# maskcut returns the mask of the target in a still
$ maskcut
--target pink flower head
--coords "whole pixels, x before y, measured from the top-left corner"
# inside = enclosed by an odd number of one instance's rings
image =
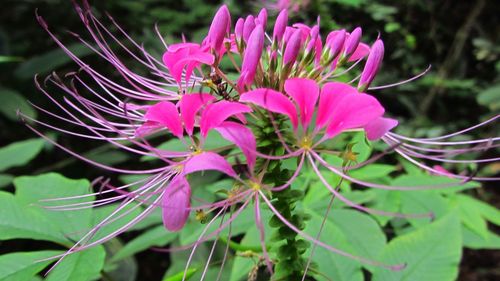
[[[164,54],[162,59],[164,63],[169,70],[172,76],[180,86],[183,72],[185,69],[185,79],[186,83],[189,81],[193,70],[201,64],[205,64],[210,65],[214,63],[214,57],[206,48],[194,43],[181,43],[177,44],[171,45]]]
[[[288,18],[288,13],[286,9],[283,9],[279,14],[276,20],[275,25],[273,31],[273,41],[281,41],[285,32],[286,26],[287,28]]]
[[[384,45],[382,40],[378,39],[373,45],[368,56],[365,66],[362,72],[358,85],[358,89],[363,91],[368,88],[371,83],[375,77],[379,69],[383,59],[384,53]]]
[[[238,81],[238,86],[241,90],[246,86],[252,83],[262,54],[264,42],[264,31],[261,25],[258,25],[253,31],[249,37],[248,42],[243,58],[241,73],[240,77]]]
[[[270,89],[258,89],[243,94],[239,101],[253,103],[273,112],[284,114],[288,116],[295,130],[297,130],[297,118],[306,132],[316,108],[316,104],[319,97],[319,104],[317,108],[317,116],[314,131],[316,132],[326,127],[326,137],[331,138],[346,130],[358,128],[363,128],[372,121],[382,116],[384,112],[384,108],[380,104],[374,97],[366,94],[359,94],[356,89],[347,84],[335,82],[328,83],[324,85],[321,91],[314,80],[301,78],[288,79],[285,83],[285,90],[295,103],[293,103],[283,94]],[[299,109],[299,113],[298,118],[295,108],[296,104]]]
[[[231,18],[230,13],[226,5],[222,5],[218,10],[215,15],[212,22],[207,36],[208,42],[207,42],[213,50],[220,50],[223,43],[225,37],[229,32],[231,25]]]

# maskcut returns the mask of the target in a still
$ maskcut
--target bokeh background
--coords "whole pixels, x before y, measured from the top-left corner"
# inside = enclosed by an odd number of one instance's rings
[[[363,27],[364,42],[370,42],[380,34],[386,45],[385,59],[375,86],[404,80],[421,72],[432,64],[432,69],[426,76],[406,85],[376,92],[389,113],[405,125],[398,132],[419,137],[439,135],[475,124],[500,112],[500,23],[500,5],[494,0],[461,1],[449,0],[417,0],[397,1],[375,0],[311,0],[293,2],[300,5],[298,11],[292,11],[293,20],[313,23],[320,14],[322,33],[341,27],[350,30],[357,26]],[[16,116],[17,108],[36,118],[37,113],[27,101],[50,108],[49,101],[34,87],[33,78],[36,73],[43,77],[54,71],[61,75],[78,69],[55,44],[35,20],[35,10],[46,19],[54,32],[78,54],[112,77],[120,75],[65,31],[70,31],[85,34],[84,26],[74,11],[70,0],[1,0],[0,16],[0,146],[35,137]],[[154,33],[155,23],[168,42],[176,42],[182,35],[191,40],[200,41],[205,35],[212,16],[221,1],[189,0],[107,0],[103,1],[90,1],[97,14],[105,17],[104,12],[111,14],[137,41],[142,42],[153,54],[160,55],[164,49]],[[33,175],[56,170],[68,177],[92,179],[102,175],[113,178],[115,176],[71,158],[63,152],[45,143],[38,155],[22,166],[13,166],[0,173],[1,189],[12,190],[11,177],[18,175]],[[500,280],[500,254],[496,251],[473,251],[465,250],[459,280]],[[139,164],[127,154],[113,150],[110,146],[62,136],[53,132],[46,133],[66,146],[91,158],[108,164],[132,167]],[[149,252],[136,259],[139,275],[146,279],[164,270],[169,265],[158,253]],[[226,1],[234,17],[259,10],[263,5],[272,6],[273,1]],[[500,207],[500,191],[492,182],[474,196]],[[14,241],[0,242],[0,254],[20,250],[36,248],[38,242]],[[476,131],[468,138],[489,137],[498,134],[498,126],[490,126]],[[500,169],[500,163],[477,167],[485,175],[495,175]],[[271,22],[277,12],[270,12]],[[135,63],[129,58],[130,66]]]

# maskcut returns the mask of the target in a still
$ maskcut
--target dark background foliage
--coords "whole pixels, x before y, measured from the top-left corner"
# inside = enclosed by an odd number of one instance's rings
[[[404,80],[423,71],[431,64],[432,70],[423,78],[400,87],[383,90],[376,93],[390,113],[401,121],[404,133],[419,136],[433,136],[467,127],[500,112],[500,46],[498,42],[500,34],[500,7],[496,1],[410,0],[406,1],[362,0],[315,0],[293,15],[295,20],[312,24],[320,14],[323,34],[334,28],[343,27],[349,30],[362,25],[365,41],[370,42],[379,34],[385,40],[386,52],[383,67],[375,84],[380,85]],[[15,117],[15,109],[19,108],[30,115],[36,114],[25,100],[50,108],[49,101],[34,87],[33,76],[38,73],[42,78],[54,70],[61,75],[76,68],[57,47],[35,20],[35,10],[43,16],[58,36],[69,45],[78,42],[66,30],[84,34],[84,28],[69,0],[2,0],[0,12],[0,55],[4,61],[0,65],[0,146],[35,136]],[[163,49],[154,33],[154,25],[158,24],[159,29],[168,42],[173,42],[183,35],[190,39],[201,40],[220,1],[188,0],[107,0],[109,1],[90,1],[97,14],[105,18],[105,12],[111,14],[133,37],[159,55]],[[58,171],[72,178],[95,178],[104,172],[70,158],[63,152],[47,145],[42,153],[27,166],[11,169],[9,173],[15,175],[27,175],[50,171]],[[497,252],[477,251],[473,253],[465,253],[460,280],[493,280],[499,278],[500,257]],[[111,152],[108,146],[50,133],[49,135],[64,145],[82,153],[122,166],[138,165],[126,155],[119,152]],[[257,11],[260,1],[227,1],[234,16]],[[97,63],[99,70],[112,76],[118,76],[109,65],[104,64],[79,45],[74,45],[78,52],[91,62]],[[167,265],[151,262],[161,255],[146,257],[140,267],[142,276],[149,276]],[[500,195],[491,184],[478,196],[498,207]],[[474,132],[473,137],[491,137],[498,133],[498,127],[490,126]],[[484,174],[491,175],[500,171],[499,163],[478,168]],[[9,252],[11,247],[32,249],[32,245],[9,243],[2,245],[2,252]]]

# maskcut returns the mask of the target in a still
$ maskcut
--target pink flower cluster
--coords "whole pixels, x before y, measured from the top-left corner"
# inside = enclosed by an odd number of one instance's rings
[[[215,231],[199,239],[192,247],[218,235],[223,228],[231,223],[252,200],[255,205],[255,220],[263,239],[264,231],[259,208],[261,201],[286,225],[315,244],[340,254],[371,264],[400,270],[401,265],[385,265],[343,252],[301,231],[276,210],[267,194],[287,189],[299,175],[304,164],[308,164],[329,191],[350,207],[373,214],[406,217],[427,217],[433,214],[402,214],[376,210],[351,202],[325,179],[318,165],[334,173],[343,179],[362,186],[392,190],[410,190],[446,187],[446,183],[432,186],[392,186],[360,180],[349,176],[347,171],[369,164],[391,151],[395,151],[414,164],[432,173],[462,180],[498,180],[451,173],[427,165],[422,161],[453,162],[449,157],[498,145],[498,138],[459,142],[445,141],[450,137],[475,129],[478,125],[456,133],[436,138],[416,139],[389,132],[399,123],[395,120],[384,116],[385,110],[376,97],[365,92],[390,86],[370,87],[381,65],[384,54],[384,43],[378,38],[370,45],[362,42],[362,31],[359,27],[349,32],[342,30],[331,30],[323,41],[318,22],[311,26],[301,23],[289,24],[287,9],[280,12],[273,27],[268,26],[268,14],[264,8],[258,15],[237,19],[233,30],[229,8],[224,5],[216,13],[206,37],[201,43],[183,42],[169,45],[160,37],[166,48],[161,59],[156,58],[135,41],[111,18],[118,31],[135,49],[126,46],[93,15],[85,1],[84,7],[75,6],[94,43],[90,43],[81,37],[76,37],[114,67],[123,78],[121,82],[113,81],[76,56],[51,32],[43,19],[38,17],[41,24],[55,41],[81,68],[81,73],[71,73],[72,84],[67,85],[56,74],[46,78],[66,94],[64,101],[59,101],[36,82],[40,90],[65,113],[59,114],[39,107],[47,115],[66,122],[77,129],[62,128],[37,120],[33,121],[44,126],[91,140],[104,140],[123,150],[160,160],[160,167],[141,170],[121,169],[94,162],[58,144],[53,143],[78,158],[117,173],[149,175],[136,183],[115,187],[106,182],[101,183],[108,189],[99,193],[117,194],[85,205],[70,203],[59,206],[61,210],[97,206],[122,201],[117,211],[98,224],[65,255],[102,243],[123,232],[141,220],[157,207],[162,208],[164,226],[171,231],[180,231],[189,219],[191,211],[206,210],[217,213],[208,225],[232,206],[237,206],[236,211]],[[368,141],[383,140],[389,145],[389,149],[357,165],[337,166],[328,163],[322,155],[341,153],[329,149],[324,144],[342,133],[366,132]],[[227,191],[227,197],[220,201],[193,206],[189,174],[208,170],[218,171],[234,180],[236,187]],[[296,171],[285,184],[278,186],[263,183],[269,161],[297,158]],[[92,242],[87,241],[97,231],[115,220],[120,211],[126,210],[133,202],[145,207],[141,214],[114,232]],[[257,121],[265,122],[274,130],[275,141],[286,153],[264,153],[261,149]],[[129,69],[110,46],[109,41],[116,43],[150,73],[144,76]],[[185,145],[184,151],[165,150],[151,144],[151,139],[166,138],[169,134]],[[232,145],[209,149],[204,146],[211,131],[217,133]],[[363,61],[364,67],[356,78],[347,84],[337,79]],[[232,62],[233,69],[221,69],[222,60]],[[495,159],[469,160],[473,163],[499,161]],[[27,124],[33,131],[51,141],[31,125]],[[230,72],[237,73],[237,79],[230,79]],[[496,121],[497,116],[479,125]],[[140,185],[138,189],[128,190],[132,185]],[[268,269],[272,272],[272,266],[267,258]],[[280,126],[276,119],[285,120]],[[63,202],[72,198],[59,198]],[[455,146],[474,145],[466,148]],[[266,248],[262,240],[264,254]]]

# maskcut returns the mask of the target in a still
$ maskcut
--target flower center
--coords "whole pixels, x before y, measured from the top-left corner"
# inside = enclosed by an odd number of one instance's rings
[[[299,141],[299,147],[303,148],[305,150],[310,150],[312,146],[313,142],[312,138],[306,135]]]

